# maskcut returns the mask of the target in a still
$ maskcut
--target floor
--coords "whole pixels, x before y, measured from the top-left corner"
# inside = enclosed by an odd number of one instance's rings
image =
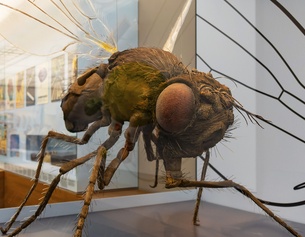
[[[194,206],[194,201],[183,202],[141,207],[101,212],[91,213],[88,218],[83,236],[96,237],[162,237],[187,237],[197,236],[204,237],[259,237],[263,236],[272,237],[288,237],[292,235],[268,217],[264,215],[259,215],[216,205],[207,203],[203,203],[199,214],[201,226],[192,226],[192,214]],[[60,237],[73,236],[73,231],[76,221],[76,215],[62,217],[42,219],[38,220],[19,235],[19,237]],[[305,224],[289,223],[303,236],[305,236]]]

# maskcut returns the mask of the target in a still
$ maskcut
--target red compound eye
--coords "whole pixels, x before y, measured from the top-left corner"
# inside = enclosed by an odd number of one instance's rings
[[[165,88],[160,94],[157,100],[156,109],[156,118],[159,125],[165,130],[172,133],[176,133],[183,130],[191,121],[195,111],[195,98],[192,89],[186,85],[182,83],[174,83]]]

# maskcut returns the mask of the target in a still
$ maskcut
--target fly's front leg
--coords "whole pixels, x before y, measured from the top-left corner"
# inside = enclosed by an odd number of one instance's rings
[[[81,139],[71,136],[69,136],[65,134],[59,133],[52,131],[49,132],[42,142],[40,151],[38,155],[38,163],[35,175],[33,181],[34,182],[29,191],[15,213],[8,222],[4,228],[0,227],[1,233],[6,234],[9,230],[18,217],[23,208],[35,189],[39,181],[39,177],[41,172],[41,170],[45,155],[45,152],[49,139],[55,139],[75,144],[86,144],[94,133],[101,127],[110,125],[109,124],[109,120],[105,117],[104,118],[100,120],[93,123],[88,129],[84,135]]]
[[[90,139],[95,132],[100,128],[102,127],[109,126],[110,122],[108,118],[107,120],[107,117],[103,117],[102,119],[94,122],[86,131],[82,138],[80,139],[76,137],[67,135],[62,133],[59,133],[52,131],[49,132],[46,138],[51,138],[63,141],[70,143],[81,145],[87,144]]]
[[[151,125],[146,125],[142,130],[143,136],[144,148],[146,152],[147,158],[150,161],[156,160],[156,157],[153,150],[152,146],[152,142],[156,143],[156,138],[153,132],[153,131],[155,127],[153,124],[149,124]]]
[[[40,153],[38,155],[38,164],[35,175],[34,180],[34,182],[31,188],[26,196],[23,201],[18,208],[16,212],[11,218],[7,224],[6,227],[0,227],[2,234],[6,234],[14,223],[18,217],[22,209],[31,195],[35,189],[38,183],[44,157],[46,147],[48,142],[49,136],[48,134],[47,138],[46,136],[43,141],[42,141]]]
[[[152,141],[155,145],[157,143],[157,139],[153,131],[155,127],[153,124],[149,124],[151,125],[146,125],[142,130],[143,135],[144,149],[145,149],[148,161],[156,161],[155,168],[155,173],[154,184],[149,186],[152,188],[153,188],[157,187],[158,183],[159,164],[159,156],[154,154],[154,152],[152,146]]]
[[[79,144],[85,144],[89,141],[92,136],[99,128],[109,126],[111,122],[110,118],[109,117],[105,115],[101,120],[96,121],[90,125],[90,126],[86,131],[81,140],[82,143]]]
[[[19,233],[33,222],[35,221],[38,216],[42,213],[48,203],[48,202],[57,186],[60,181],[61,176],[65,174],[78,166],[83,164],[89,160],[97,154],[97,150],[83,157],[72,160],[62,165],[59,171],[59,173],[52,181],[42,201],[33,215],[31,216],[26,220],[17,228],[10,234],[9,233],[8,237],[12,237],[18,235]]]
[[[123,124],[113,120],[111,124],[108,129],[109,138],[103,143],[103,148],[104,146],[106,150],[109,150],[118,140],[122,132],[122,128]],[[104,182],[105,173],[106,159],[103,159],[101,163],[98,171],[97,182],[98,186],[100,190],[103,190],[105,186],[105,180]]]
[[[136,142],[137,141],[139,136],[140,130],[138,127],[133,127],[129,126],[125,132],[125,137],[126,139],[124,147],[119,150],[115,159],[112,160],[108,166],[105,171],[104,178],[104,185],[106,185],[107,186],[110,182],[115,172],[118,168],[121,163],[126,159],[129,154],[129,152],[133,150]]]
[[[24,206],[32,194],[36,187],[39,181],[39,178],[43,162],[45,156],[45,152],[46,148],[49,138],[50,138],[55,134],[56,137],[59,137],[61,134],[53,132],[49,132],[49,133],[44,139],[42,142],[41,147],[41,149],[38,155],[38,164],[35,175],[34,180],[34,182],[29,191],[25,197],[23,201],[18,208],[16,212],[11,218],[7,224],[5,228],[0,227],[1,232],[4,234],[6,234],[14,223],[18,217]]]

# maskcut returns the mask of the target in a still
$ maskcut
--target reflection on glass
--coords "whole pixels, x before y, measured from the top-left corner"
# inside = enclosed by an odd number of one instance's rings
[[[2,51],[7,53],[1,56],[6,58],[1,68],[0,75],[0,168],[22,176],[29,180],[34,177],[37,164],[37,154],[40,149],[40,144],[49,131],[53,130],[81,138],[84,133],[71,134],[66,131],[60,106],[61,99],[75,78],[75,65],[79,74],[89,67],[97,66],[102,60],[90,59],[79,55],[76,66],[73,54],[58,50],[57,43],[62,44],[61,40],[56,40],[48,34],[41,34],[40,30],[34,31],[29,43],[24,37],[22,44],[26,49],[41,48],[41,46],[48,47],[47,51],[53,53],[46,56],[40,56],[23,52],[16,47],[18,45],[16,31],[9,38],[17,44],[2,43]],[[161,182],[158,189],[149,188],[154,183],[155,162],[148,162],[144,153],[144,148],[140,146],[133,151],[116,172],[107,190],[121,190],[123,194],[129,193],[133,194],[160,191],[165,190]],[[83,156],[94,150],[104,141],[108,138],[108,128],[101,128],[91,139],[88,145],[78,146],[65,143],[54,139],[49,142],[44,159],[44,163],[40,177],[41,182],[50,183],[58,173],[59,166],[63,163],[72,159]],[[113,31],[113,36],[117,41],[120,50],[138,46],[137,23],[137,1],[121,2],[122,6],[118,6],[115,0],[103,8],[107,21]],[[92,168],[93,160],[73,170],[61,179],[59,187],[74,193],[74,200],[79,199],[88,184],[88,178]],[[124,145],[125,139],[123,135],[108,153],[107,164],[115,157],[119,149]],[[185,166],[183,171],[187,173],[188,177],[194,175],[194,159],[189,159],[185,164],[190,164],[191,172]],[[84,53],[90,53],[96,56],[94,50],[90,51],[85,47]],[[161,169],[160,174],[164,175],[163,162],[159,162]],[[96,195],[100,197],[107,196],[109,191]],[[73,48],[78,52],[84,49],[84,47]],[[70,197],[60,201],[71,201]],[[22,201],[23,195],[17,195],[22,199],[18,202]],[[139,153],[141,157],[141,162],[138,158]],[[127,122],[123,130],[127,128]],[[120,9],[119,14],[116,10]],[[52,50],[53,45],[56,49]]]

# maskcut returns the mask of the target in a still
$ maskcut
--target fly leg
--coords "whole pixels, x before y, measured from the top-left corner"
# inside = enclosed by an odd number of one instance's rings
[[[5,227],[0,227],[2,234],[6,234],[9,230],[18,217],[20,213],[27,201],[30,197],[35,189],[39,181],[39,178],[44,158],[45,154],[46,147],[50,138],[56,139],[76,144],[86,144],[94,133],[101,127],[110,125],[108,119],[104,118],[103,119],[95,122],[90,126],[82,138],[83,139],[79,139],[75,137],[52,131],[49,132],[42,142],[40,151],[38,155],[38,163],[33,183],[34,182],[25,198],[18,208],[16,212],[11,218],[8,222]]]
[[[83,164],[89,160],[97,154],[97,150],[83,157],[72,160],[62,165],[59,171],[59,174],[54,178],[49,187],[42,201],[38,207],[35,213],[31,216],[17,228],[14,231],[8,235],[8,237],[12,237],[17,235],[18,234],[29,225],[36,220],[36,219],[43,211],[52,195],[53,191],[55,190],[57,186],[60,181],[61,176],[80,165]]]
[[[202,194],[203,190],[203,187],[199,187],[198,189],[196,202],[194,211],[193,216],[193,224],[195,225],[199,225],[198,214],[199,209],[201,201]],[[204,181],[205,179],[206,174],[210,156],[209,150],[207,150],[206,153],[206,158],[205,158],[202,170],[201,177],[201,181]]]
[[[277,216],[259,200],[247,189],[243,186],[236,183],[230,180],[221,181],[217,182],[205,181],[192,181],[184,179],[174,179],[172,176],[170,171],[166,171],[166,188],[185,187],[193,187],[214,188],[218,189],[221,188],[236,188],[240,190],[241,190],[242,194],[250,199],[268,215],[278,223],[282,226],[294,236],[298,237],[302,236],[297,232],[290,226],[287,223]]]
[[[148,160],[151,161],[156,160],[156,157],[153,150],[152,146],[152,142],[156,143],[156,139],[157,140],[154,133],[153,134],[154,126],[152,123],[151,125],[147,125],[142,129],[143,137],[144,147],[147,157]]]
[[[159,156],[156,157],[155,171],[154,184],[149,186],[152,188],[156,188],[158,184],[159,167]]]
[[[95,151],[90,153],[84,157],[75,159],[68,162],[62,165],[59,171],[60,173],[54,179],[50,185],[48,190],[39,206],[34,215],[27,219],[24,223],[8,236],[9,237],[15,236],[19,233],[34,221],[35,221],[37,217],[41,214],[48,202],[57,186],[60,181],[61,176],[65,174],[80,165],[85,163],[93,157],[96,156],[96,159],[91,176],[90,177],[90,181],[86,191],[86,194],[84,200],[84,204],[82,208],[78,222],[76,231],[75,236],[79,237],[82,235],[82,231],[85,219],[86,219],[94,190],[94,186],[97,179],[98,171],[102,162],[106,159],[106,154],[107,150],[111,148],[117,140],[118,135],[116,133],[112,133],[110,137]]]
[[[138,139],[140,131],[139,127],[133,127],[129,126],[125,132],[125,137],[126,139],[124,147],[119,150],[115,159],[113,159],[107,167],[104,173],[104,185],[107,186],[110,182],[115,172],[118,168],[121,163],[126,159],[129,154],[129,152],[133,150],[136,142]]]
[[[97,152],[97,154],[95,162],[90,177],[89,184],[86,190],[86,193],[84,199],[84,203],[79,216],[78,221],[74,235],[74,237],[81,237],[82,235],[82,231],[84,226],[85,220],[87,216],[89,211],[89,207],[91,203],[92,198],[94,191],[95,184],[97,180],[99,171],[102,162],[103,163],[105,159],[106,161],[106,156],[107,152],[106,148],[102,146],[100,146]]]
[[[75,233],[74,232],[74,237],[82,237],[82,231],[84,226],[85,220],[88,214],[89,208],[92,198],[94,191],[94,187],[97,180],[99,189],[103,189],[110,181],[106,184],[104,180],[105,178],[105,174],[106,152],[116,143],[120,136],[122,131],[122,124],[113,120],[110,126],[108,132],[110,137],[102,144],[98,150],[98,152],[94,166],[91,174],[89,184],[86,190],[86,194],[84,198],[84,204],[80,213]],[[130,129],[127,129],[127,137],[131,135]],[[106,178],[108,175],[106,172]]]
[[[142,132],[143,134],[144,148],[146,152],[147,158],[150,161],[156,160],[155,169],[155,173],[154,184],[149,186],[152,188],[153,188],[157,187],[158,183],[159,164],[159,156],[154,154],[152,146],[152,141],[155,145],[157,141],[157,139],[154,133],[153,132],[155,126],[152,124],[153,125],[148,125],[143,128]]]
[[[108,129],[109,138],[103,143],[103,146],[108,150],[117,142],[122,132],[122,128],[123,124],[120,123],[113,120],[111,124]],[[105,173],[106,159],[102,159],[98,172],[97,179],[97,183],[100,190],[103,190],[105,186],[104,180],[105,176]]]

